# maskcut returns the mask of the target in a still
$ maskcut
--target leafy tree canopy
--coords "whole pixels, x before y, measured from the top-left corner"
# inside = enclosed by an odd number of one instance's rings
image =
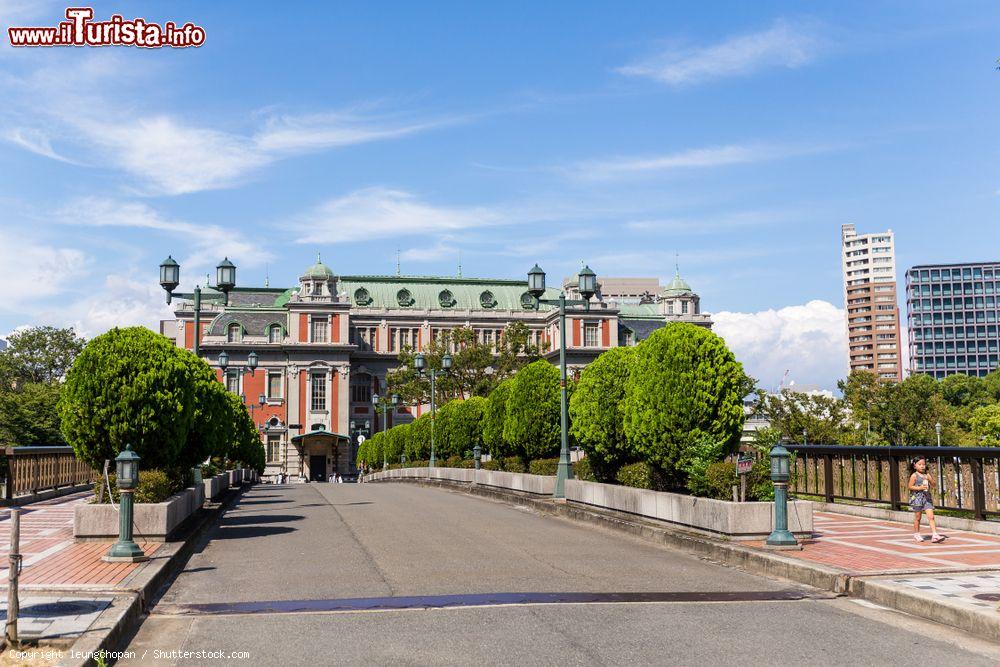
[[[438,400],[442,403],[455,398],[467,398],[471,396],[486,396],[501,382],[510,377],[525,365],[539,358],[542,350],[530,343],[528,328],[520,321],[507,326],[494,352],[493,348],[479,342],[476,332],[472,328],[462,327],[442,332],[440,337],[424,346],[423,352],[429,369],[440,369],[443,356],[450,351],[453,361],[449,374],[436,380]],[[430,383],[416,372],[413,361],[417,351],[407,346],[398,355],[399,366],[387,374],[388,390],[400,395],[405,404],[428,404],[430,400]]]
[[[0,391],[0,446],[37,445],[64,445],[65,441],[60,430],[60,423],[57,409],[61,388],[58,383],[41,383],[31,382],[20,385],[17,390]]]
[[[17,331],[7,338],[8,347],[0,353],[0,375],[3,379],[3,386],[27,382],[39,383],[56,382],[63,378],[86,343],[83,338],[77,336],[73,328],[59,328],[44,326]]]

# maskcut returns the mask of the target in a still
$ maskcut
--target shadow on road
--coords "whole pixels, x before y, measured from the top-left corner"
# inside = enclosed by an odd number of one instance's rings
[[[301,515],[283,514],[265,515],[257,514],[237,516],[232,516],[227,514],[220,520],[220,526],[224,527],[238,525],[246,525],[270,523],[278,523],[299,521],[305,518]]]
[[[290,533],[295,531],[295,528],[283,526],[254,526],[228,527],[222,526],[216,533],[212,535],[212,540],[238,539],[247,539],[251,538]]]

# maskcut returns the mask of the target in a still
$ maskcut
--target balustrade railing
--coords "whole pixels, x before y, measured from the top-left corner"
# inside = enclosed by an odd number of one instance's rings
[[[856,446],[787,444],[786,448],[794,453],[790,491],[797,496],[818,496],[827,502],[848,501],[888,504],[893,510],[907,509],[909,494],[907,483],[910,474],[909,463],[916,456],[926,457],[929,473],[936,482],[931,490],[936,508],[971,512],[977,520],[1000,515],[1000,448],[972,447],[894,446]]]
[[[26,446],[24,447],[9,447],[4,450],[4,461],[2,472],[5,479],[4,490],[4,499],[9,502],[18,497],[56,489],[90,483],[94,478],[94,471],[87,465],[76,458],[72,448],[67,446],[38,447]]]

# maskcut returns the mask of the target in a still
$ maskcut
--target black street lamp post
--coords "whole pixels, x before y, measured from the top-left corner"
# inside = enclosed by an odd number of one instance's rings
[[[421,377],[429,377],[431,388],[431,448],[429,465],[430,469],[436,467],[435,438],[436,391],[435,382],[437,377],[443,377],[447,375],[452,365],[452,358],[450,354],[445,353],[441,360],[441,369],[428,369],[426,357],[421,352],[416,355],[414,362],[414,366]]]
[[[229,292],[236,286],[236,267],[227,257],[217,265],[217,280],[216,287],[222,294],[212,294],[202,295],[201,287],[196,285],[192,293],[173,293],[179,284],[180,272],[180,265],[170,255],[160,264],[160,284],[166,292],[166,302],[170,304],[174,296],[181,298],[193,300],[194,320],[193,352],[198,356],[200,352],[200,337],[201,309],[202,299],[210,301],[221,301],[224,305],[228,305]]]
[[[565,481],[573,477],[568,443],[567,367],[566,362],[566,306],[583,306],[585,311],[589,311],[591,298],[596,292],[596,274],[586,265],[578,275],[578,291],[583,298],[578,300],[567,299],[564,291],[560,291],[558,298],[552,299],[541,298],[545,292],[545,272],[536,264],[528,273],[528,290],[534,299],[535,309],[540,304],[553,305],[559,307],[560,363],[560,410],[561,436],[560,455],[553,498],[565,499]]]

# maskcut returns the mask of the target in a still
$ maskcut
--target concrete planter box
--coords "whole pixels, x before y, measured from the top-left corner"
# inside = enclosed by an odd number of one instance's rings
[[[233,488],[241,486],[243,477],[241,468],[227,471],[229,478],[229,485]]]
[[[437,468],[410,468],[396,469],[376,473],[367,478],[373,481],[384,479],[413,479],[418,478],[479,484],[540,495],[550,495],[554,492],[555,477],[496,471],[435,467]]]
[[[172,496],[164,502],[152,504],[134,504],[134,537],[136,541],[166,541],[176,528],[203,506],[205,495],[205,486],[190,487]],[[98,540],[117,539],[119,530],[119,513],[109,504],[80,504],[75,507],[74,526],[74,537],[86,540]]]
[[[752,502],[740,503],[598,483],[568,480],[566,484],[566,497],[568,501],[630,513],[728,537],[735,540],[764,540],[773,529],[773,502]],[[789,529],[797,536],[810,536],[813,528],[813,507],[810,501],[789,501]]]
[[[229,489],[229,477],[228,473],[221,473],[203,481],[204,491],[204,495],[206,499],[214,500],[218,498]]]

